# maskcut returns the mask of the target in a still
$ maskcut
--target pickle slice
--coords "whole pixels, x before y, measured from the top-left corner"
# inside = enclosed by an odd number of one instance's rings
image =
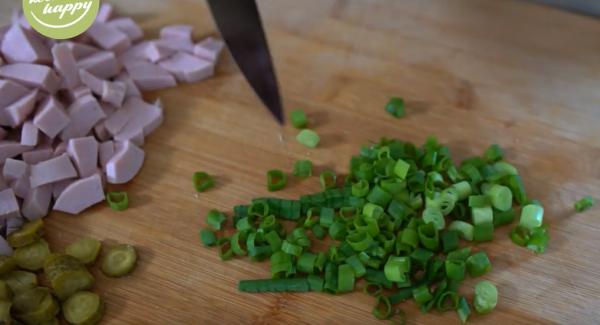
[[[8,243],[15,248],[22,247],[30,244],[41,238],[43,231],[43,223],[42,219],[38,219],[27,223],[19,230],[10,234],[7,239]]]
[[[0,276],[8,273],[15,269],[17,264],[15,258],[12,256],[0,256]]]
[[[58,314],[60,307],[51,294],[49,289],[44,287],[38,287],[23,291],[15,295],[13,303],[14,316],[20,320],[27,324],[37,324],[51,320]]]
[[[109,249],[109,250],[103,258],[101,269],[104,274],[110,277],[120,277],[129,274],[135,267],[137,259],[137,254],[135,249],[132,245],[120,244]]]
[[[101,249],[101,241],[91,238],[83,238],[71,244],[65,248],[65,253],[78,259],[84,264],[93,264],[96,260],[98,256]]]
[[[96,324],[101,320],[104,313],[104,303],[98,294],[86,291],[82,291],[75,294],[65,301],[63,305],[63,316],[70,324],[83,325],[92,325]]]
[[[12,293],[6,282],[2,280],[0,280],[0,300],[8,300],[10,301],[12,297]]]
[[[25,271],[15,270],[0,277],[0,281],[1,280],[5,281],[9,288],[12,293],[16,294],[22,291],[33,288],[37,286],[37,276],[33,273]]]
[[[63,254],[51,254],[46,260],[44,264],[44,271],[57,297],[61,300],[65,300],[77,291],[85,290],[91,288],[94,283],[94,278],[79,260],[71,256]]]
[[[50,255],[50,251],[48,243],[43,239],[37,241],[26,246],[20,247],[15,250],[13,255],[15,259],[18,266],[23,269],[31,271],[36,271],[42,269],[45,259]]]
[[[9,300],[0,300],[0,324],[12,324],[11,319],[10,311],[12,304]]]

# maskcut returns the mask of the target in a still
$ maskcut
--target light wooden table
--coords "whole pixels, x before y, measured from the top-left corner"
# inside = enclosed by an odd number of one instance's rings
[[[166,122],[146,143],[147,160],[140,176],[124,188],[130,193],[132,208],[120,214],[101,205],[78,217],[54,213],[48,219],[48,236],[55,250],[82,235],[136,244],[140,251],[140,264],[132,277],[113,281],[98,274],[97,289],[107,301],[106,324],[224,324],[261,323],[351,324],[378,323],[370,314],[374,301],[360,292],[336,297],[322,294],[240,294],[236,288],[239,279],[268,277],[268,265],[239,260],[222,264],[215,251],[201,247],[197,234],[210,207],[225,210],[265,194],[265,170],[277,168],[290,170],[295,159],[310,158],[320,168],[331,167],[343,174],[351,157],[361,145],[384,136],[420,142],[432,133],[448,144],[457,159],[482,152],[491,142],[506,147],[509,159],[519,167],[530,195],[543,201],[552,239],[546,254],[537,256],[512,244],[501,230],[492,244],[480,245],[490,253],[495,270],[486,277],[498,285],[501,299],[495,313],[473,319],[473,323],[548,324],[591,324],[600,322],[600,245],[598,209],[574,216],[572,202],[587,193],[600,199],[600,22],[549,8],[518,1],[472,1],[260,0],[287,109],[305,107],[313,126],[324,138],[317,150],[307,150],[293,140],[296,133],[289,125],[282,129],[269,117],[229,58],[223,60],[214,79],[148,95],[149,99],[160,96],[166,108]],[[214,33],[212,21],[203,1],[127,1],[118,1],[120,11],[134,14],[151,35],[166,23],[193,23],[198,36]],[[421,315],[411,302],[404,305],[411,324],[458,323],[455,313]],[[202,169],[217,176],[217,188],[197,196],[191,188],[191,174]],[[408,99],[408,117],[400,121],[389,117],[382,107],[393,94]],[[290,198],[318,190],[317,178],[295,183],[279,195]],[[7,22],[9,2],[2,2],[0,11]],[[474,281],[466,281],[467,293]]]

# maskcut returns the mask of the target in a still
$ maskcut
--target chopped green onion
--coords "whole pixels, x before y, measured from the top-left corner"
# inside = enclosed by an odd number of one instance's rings
[[[421,248],[417,248],[411,253],[410,258],[415,261],[424,269],[427,264],[427,263],[434,255],[434,253],[428,250]]]
[[[217,243],[217,239],[215,233],[208,229],[202,229],[200,232],[200,238],[202,242],[205,246],[213,246]]]
[[[323,190],[326,190],[331,189],[336,187],[336,182],[337,178],[336,174],[332,171],[328,170],[324,171],[320,174],[320,183]]]
[[[282,241],[281,249],[282,251],[290,255],[292,255],[298,257],[302,254],[303,249],[302,246],[291,243],[287,240]]]
[[[450,291],[446,291],[441,294],[437,300],[436,307],[439,311],[446,311],[450,310],[455,309],[458,307],[459,302],[459,298],[456,292]]]
[[[220,257],[223,261],[231,259],[233,257],[234,253],[231,247],[230,237],[223,237],[217,240],[218,249],[218,253]]]
[[[197,192],[203,192],[213,187],[214,185],[214,179],[210,175],[205,172],[200,171],[193,174],[193,183],[195,188]]]
[[[402,180],[404,180],[406,177],[410,168],[410,164],[401,159],[398,159],[395,164],[394,167],[394,172],[396,176]]]
[[[494,227],[498,227],[500,226],[509,224],[513,222],[516,216],[516,212],[512,209],[507,210],[509,211],[503,211],[505,212],[495,210],[493,213],[493,221]]]
[[[365,275],[366,271],[365,267],[357,256],[358,255],[353,255],[347,258],[346,258],[345,262],[352,267],[356,278],[359,278]]]
[[[323,289],[324,281],[322,277],[315,275],[308,275],[307,280],[309,284],[310,291],[319,292],[323,291]]]
[[[308,280],[305,278],[292,278],[288,279],[271,279],[249,280],[241,280],[238,285],[238,289],[242,292],[256,293],[265,292],[306,292],[310,291],[310,286]]]
[[[474,226],[485,223],[492,223],[493,221],[493,211],[491,207],[487,206],[488,207],[474,207],[471,209],[472,213],[472,221]]]
[[[290,119],[292,124],[294,128],[301,129],[307,127],[308,122],[306,114],[302,109],[297,109],[290,112]]]
[[[311,274],[314,272],[315,263],[316,261],[317,255],[308,252],[304,252],[298,259],[297,266],[297,270],[300,272]]]
[[[321,208],[320,217],[319,221],[321,226],[325,228],[328,228],[333,224],[335,216],[335,212],[334,209],[328,208]]]
[[[445,220],[443,215],[439,208],[430,207],[423,210],[422,216],[422,220],[426,223],[433,223],[433,224],[437,230],[441,230],[445,228]]]
[[[526,246],[527,242],[529,241],[530,235],[530,230],[527,228],[521,225],[517,225],[511,232],[509,236],[514,244],[521,246]]]
[[[316,148],[320,141],[320,139],[319,135],[315,132],[309,129],[304,129],[299,132],[299,133],[296,138],[299,143],[307,147],[312,148]]]
[[[495,285],[488,281],[485,280],[480,282],[475,285],[475,293],[473,303],[474,308],[479,314],[483,314],[491,312],[496,306],[498,297],[498,293],[497,289]]]
[[[416,303],[420,306],[434,298],[433,297],[432,294],[431,294],[427,285],[423,285],[421,286],[413,289],[412,293]]]
[[[467,271],[471,277],[477,277],[485,274],[491,271],[492,267],[488,257],[485,252],[478,252],[468,257],[466,263]]]
[[[490,204],[489,199],[487,196],[479,195],[470,195],[468,199],[468,206],[472,208],[479,208],[488,207]]]
[[[267,187],[270,192],[272,192],[280,190],[284,188],[287,182],[287,176],[283,171],[279,170],[269,170],[267,173]]]
[[[293,175],[296,177],[302,178],[306,178],[312,176],[312,172],[313,166],[312,162],[309,160],[299,160],[295,162],[294,166]]]
[[[586,196],[574,203],[574,208],[576,212],[580,213],[593,207],[595,203],[594,199],[590,196]]]
[[[486,194],[488,196],[493,207],[501,211],[507,211],[512,208],[512,201],[513,199],[511,190],[507,187],[502,185],[495,184],[490,187]]]
[[[368,195],[366,199],[370,202],[376,205],[381,206],[387,206],[387,204],[391,201],[392,197],[389,193],[382,189],[379,185],[375,185],[371,190]]]
[[[362,197],[366,196],[369,192],[369,184],[366,180],[362,179],[352,185],[352,195],[355,197]]]
[[[386,106],[386,111],[391,115],[396,118],[401,118],[405,116],[406,115],[405,108],[405,103],[403,99],[401,98],[396,97],[392,97],[389,101]]]
[[[542,225],[544,210],[541,206],[534,204],[530,204],[525,206],[522,210],[519,224],[524,227],[530,230],[534,228],[540,227]]]
[[[459,233],[456,231],[448,231],[444,233],[443,233],[441,238],[442,244],[442,249],[444,253],[447,253],[456,250],[459,246]]]
[[[211,226],[213,229],[217,230],[221,230],[221,229],[223,225],[226,220],[226,216],[222,213],[218,211],[213,209],[208,212],[206,219],[207,224]]]
[[[390,301],[386,296],[380,295],[376,297],[376,304],[372,311],[372,313],[377,319],[381,320],[385,320],[389,319],[392,315],[392,310]]]
[[[373,240],[369,233],[365,232],[356,232],[349,234],[346,238],[346,242],[352,247],[354,251],[359,252],[364,251],[369,247],[370,247],[373,242]]]
[[[473,233],[473,240],[478,242],[485,241],[491,241],[493,238],[494,227],[493,222],[485,222],[487,223],[482,223],[474,226]]]
[[[458,200],[462,200],[467,198],[471,195],[472,191],[471,185],[467,182],[466,181],[463,181],[453,184],[451,188],[455,189],[456,192],[458,196]]]
[[[504,156],[504,152],[502,148],[498,145],[497,144],[493,144],[485,151],[484,155],[485,159],[489,162],[495,162],[499,160],[502,160]]]
[[[447,259],[445,262],[445,267],[446,275],[450,280],[459,281],[463,281],[465,277],[466,266],[464,261],[460,260],[453,260]]]
[[[439,247],[439,234],[433,223],[426,223],[428,224],[418,226],[418,230],[417,230],[420,242],[426,248],[433,251],[437,251]]]
[[[525,190],[524,185],[520,176],[518,175],[510,175],[502,178],[502,183],[510,188],[513,194],[513,196],[517,203],[521,205],[525,204],[528,200]]]
[[[354,270],[352,266],[348,264],[343,264],[338,266],[338,288],[337,292],[349,292],[353,291],[355,282],[355,277]]]
[[[471,251],[471,247],[464,247],[448,253],[446,259],[449,260],[457,260],[466,261],[468,258]]]
[[[382,287],[380,284],[367,282],[363,290],[364,293],[370,296],[378,296],[380,295],[382,291]]]
[[[410,263],[410,259],[407,257],[390,256],[384,267],[384,272],[387,279],[392,282],[405,282],[407,279],[407,274],[411,268]]]
[[[281,248],[282,242],[281,238],[278,233],[274,230],[272,230],[264,235],[264,238],[266,242],[270,245],[272,251],[275,252],[279,250]]]
[[[122,211],[126,210],[129,206],[129,202],[128,195],[126,192],[109,192],[106,196],[106,200],[109,206],[114,210],[118,211]]]
[[[325,237],[326,233],[322,226],[319,224],[315,224],[312,228],[313,235],[318,239],[322,239]]]
[[[458,220],[454,220],[456,221],[452,221],[448,227],[449,232],[450,231],[454,231],[458,232],[461,238],[468,241],[472,241],[473,239],[473,233],[474,229],[473,225],[470,224],[464,221]]]
[[[282,251],[277,251],[270,256],[271,267],[271,273],[273,278],[283,277],[287,274],[291,272],[293,267],[292,260],[291,256]]]
[[[471,311],[468,303],[465,297],[464,296],[459,299],[459,301],[458,305],[456,309],[459,318],[463,324],[467,321],[471,313]]]
[[[549,237],[547,233],[547,230],[545,226],[543,226],[532,229],[529,236],[529,240],[527,242],[526,247],[531,250],[537,253],[544,253],[548,243]]]

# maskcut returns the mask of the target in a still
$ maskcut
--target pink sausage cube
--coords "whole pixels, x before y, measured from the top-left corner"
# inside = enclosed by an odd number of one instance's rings
[[[35,126],[49,137],[53,139],[69,124],[70,120],[62,105],[54,96],[50,96],[42,103],[39,110],[35,116],[33,122]]]
[[[78,73],[80,79],[83,84],[89,88],[92,92],[93,93],[97,95],[102,95],[103,87],[103,80],[100,79],[87,71],[83,69],[80,69]]]
[[[40,163],[31,166],[30,171],[30,179],[31,187],[34,188],[42,185],[49,184],[63,180],[77,177],[77,172],[67,154],[62,154],[62,155]]]
[[[161,39],[180,39],[188,41],[192,41],[193,26],[189,25],[182,24],[180,25],[174,25],[163,27],[160,31],[160,35]]]
[[[116,28],[127,35],[132,42],[136,42],[142,39],[144,35],[143,30],[135,22],[132,18],[126,17],[122,17],[120,18],[116,18],[107,23],[111,26]]]
[[[68,114],[71,121],[69,125],[61,132],[60,137],[64,141],[74,138],[86,136],[99,121],[106,117],[96,99],[92,96],[85,96],[76,100],[68,109]]]
[[[26,174],[29,167],[28,164],[20,160],[10,158],[5,161],[4,166],[2,172],[3,178],[8,181],[16,180],[20,178]]]
[[[38,38],[26,31],[19,24],[13,24],[4,36],[1,47],[2,54],[8,63],[31,63],[48,64],[52,62],[52,58],[48,47]]]
[[[14,128],[22,124],[29,115],[33,112],[38,96],[38,90],[36,89],[29,92],[29,94],[5,108],[0,117],[0,125],[9,126]]]
[[[47,160],[53,157],[53,152],[55,151],[51,148],[40,148],[25,152],[22,155],[23,161],[28,164],[36,164],[43,161]]]
[[[36,146],[38,143],[39,134],[38,129],[31,121],[28,121],[23,124],[21,132],[21,144],[27,146]]]
[[[118,146],[117,150],[113,157],[106,163],[105,171],[108,183],[115,184],[123,184],[129,182],[140,170],[143,164],[145,155],[143,151],[130,141],[126,141],[120,146]]]
[[[223,41],[212,37],[209,37],[204,40],[196,44],[194,48],[194,55],[195,55],[201,58],[206,59],[210,61],[215,62],[218,58],[225,45]]]
[[[134,82],[131,78],[128,73],[124,72],[115,78],[117,79],[115,80],[120,81],[125,83],[127,87],[126,94],[125,98],[134,96],[137,97],[141,97],[141,93],[140,91]]]
[[[70,99],[71,101],[75,101],[77,99],[87,95],[93,95],[92,91],[88,86],[82,85],[78,87],[69,91]]]
[[[126,66],[131,78],[142,91],[148,91],[157,90],[174,87],[177,84],[175,78],[170,73],[159,66],[148,62],[141,61]]]
[[[18,202],[14,193],[12,189],[7,189],[0,192],[0,220],[5,220],[11,218],[20,218],[21,216]]]
[[[159,46],[157,42],[149,42],[145,48],[145,58],[154,63],[158,62],[166,58],[167,58],[176,53],[175,50]]]
[[[101,50],[93,46],[84,44],[82,43],[78,43],[70,41],[66,41],[68,42],[61,43],[66,45],[72,53],[73,57],[74,55],[75,60],[80,60],[93,54],[100,52]]]
[[[54,65],[56,69],[62,77],[68,89],[74,89],[81,84],[80,80],[76,60],[72,52],[66,43],[60,43],[55,45],[52,49],[52,53],[54,60]]]
[[[160,65],[161,67],[175,75],[178,81],[192,83],[208,78],[214,74],[214,65],[212,62],[184,53],[180,52],[168,59],[161,62]]]
[[[77,66],[78,68],[86,70],[99,78],[106,79],[111,78],[119,74],[122,68],[121,63],[117,59],[114,52],[108,51],[101,51],[84,58],[77,62]]]
[[[107,22],[112,19],[115,13],[114,6],[111,4],[107,2],[103,2],[100,6],[98,13],[96,17],[96,21],[101,22]]]
[[[102,181],[100,174],[98,173],[74,182],[64,189],[56,201],[53,209],[55,210],[73,214],[78,214],[97,203],[104,201],[105,198]]]
[[[113,141],[108,141],[101,143],[99,146],[99,160],[100,166],[104,169],[106,165],[110,160],[113,157],[115,149]]]
[[[42,65],[22,63],[17,63],[1,66],[0,67],[0,77],[1,77],[15,81],[27,86],[37,88],[53,94],[57,91],[61,83],[59,77],[55,74],[53,70],[46,66]]]
[[[95,136],[98,141],[107,141],[111,138],[111,134],[107,130],[103,121],[102,121],[97,124],[94,127],[93,131]]]
[[[30,90],[23,86],[17,83],[7,80],[0,80],[0,108],[3,108],[11,104],[25,96]]]
[[[180,52],[185,52],[193,55],[194,49],[194,45],[191,40],[180,38],[172,38],[166,39],[162,38],[155,41],[159,46],[172,50]]]
[[[52,189],[52,195],[55,200],[59,197],[62,192],[70,185],[78,179],[67,179],[65,180],[59,181],[52,184],[51,183]]]
[[[25,175],[18,179],[11,182],[10,181],[10,186],[13,190],[16,196],[22,199],[24,199],[30,191],[31,187],[29,178],[29,174],[25,174]]]
[[[106,50],[113,51],[117,53],[122,52],[129,48],[131,45],[131,41],[127,35],[116,28],[112,26],[105,23],[95,22],[87,31],[87,35],[89,35],[93,41],[97,44],[102,48]]]
[[[6,234],[7,236],[21,229],[24,223],[23,218],[19,217],[20,218],[12,218],[6,219]],[[4,244],[0,244],[0,246],[2,245]]]
[[[12,141],[0,141],[0,161],[5,161],[6,159],[15,157],[31,149],[31,147],[21,145],[20,143]]]
[[[96,173],[98,165],[98,143],[95,138],[90,136],[81,138],[69,139],[67,147],[67,152],[78,170],[80,178],[86,177]]]
[[[102,92],[101,97],[103,101],[112,105],[118,107],[122,106],[126,95],[127,90],[127,86],[125,83],[117,81],[115,82],[104,81],[102,84]]]
[[[34,220],[39,219],[47,215],[50,207],[50,203],[52,198],[52,185],[45,185],[35,188],[31,189],[25,198],[23,202],[22,208],[22,212],[23,216],[29,220]]]

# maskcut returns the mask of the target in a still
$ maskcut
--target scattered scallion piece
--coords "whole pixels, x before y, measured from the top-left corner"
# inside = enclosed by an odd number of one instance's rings
[[[496,306],[498,298],[498,293],[497,289],[495,285],[488,281],[485,280],[480,282],[475,285],[475,293],[473,301],[473,305],[478,314],[483,314],[488,313],[492,311]]]
[[[126,210],[129,206],[129,202],[128,195],[126,192],[109,192],[106,196],[106,200],[110,207],[114,210],[118,211],[122,211]]]
[[[406,115],[405,108],[405,103],[403,99],[398,97],[394,97],[389,100],[389,101],[386,106],[386,111],[391,115],[396,118],[401,118],[405,116]]]
[[[324,170],[320,175],[320,183],[323,190],[327,190],[330,189],[335,188],[336,184],[337,177],[335,173],[334,172],[329,170]]]
[[[294,166],[293,175],[296,177],[302,178],[306,178],[312,176],[312,172],[313,166],[312,162],[309,160],[299,160],[295,162]]]
[[[279,170],[271,170],[267,172],[267,187],[270,192],[272,192],[280,190],[284,188],[287,182],[287,176],[283,171]]]
[[[466,261],[466,265],[468,273],[472,277],[477,277],[485,274],[491,271],[492,266],[487,255],[483,251],[474,254],[468,257]]]
[[[200,238],[202,242],[205,246],[213,246],[217,243],[217,238],[213,231],[212,231],[208,229],[202,229],[200,232]]]
[[[576,212],[580,213],[585,211],[589,209],[594,206],[595,202],[595,200],[590,196],[586,196],[574,203],[574,208]]]
[[[218,211],[213,209],[208,212],[206,219],[206,223],[216,230],[221,230],[223,225],[226,220],[226,216],[222,213]]]
[[[302,129],[306,127],[307,127],[308,122],[306,114],[302,109],[297,109],[290,112],[290,119],[293,127],[298,129]]]
[[[304,129],[299,132],[299,133],[296,138],[299,143],[307,147],[312,148],[316,148],[320,142],[320,138],[318,134],[314,131],[309,129]]]
[[[384,320],[389,319],[392,315],[392,310],[390,302],[388,298],[382,295],[378,295],[376,299],[376,304],[372,311],[372,313],[377,319]]]
[[[200,171],[193,174],[193,185],[197,192],[203,192],[213,187],[214,185],[214,178],[205,172]]]
[[[544,210],[541,206],[534,204],[530,204],[525,206],[522,210],[519,224],[524,227],[530,230],[534,228],[540,227],[542,225]]]
[[[464,296],[459,299],[459,301],[458,305],[456,309],[459,318],[463,324],[467,321],[471,313],[471,311],[468,303],[465,297]]]

